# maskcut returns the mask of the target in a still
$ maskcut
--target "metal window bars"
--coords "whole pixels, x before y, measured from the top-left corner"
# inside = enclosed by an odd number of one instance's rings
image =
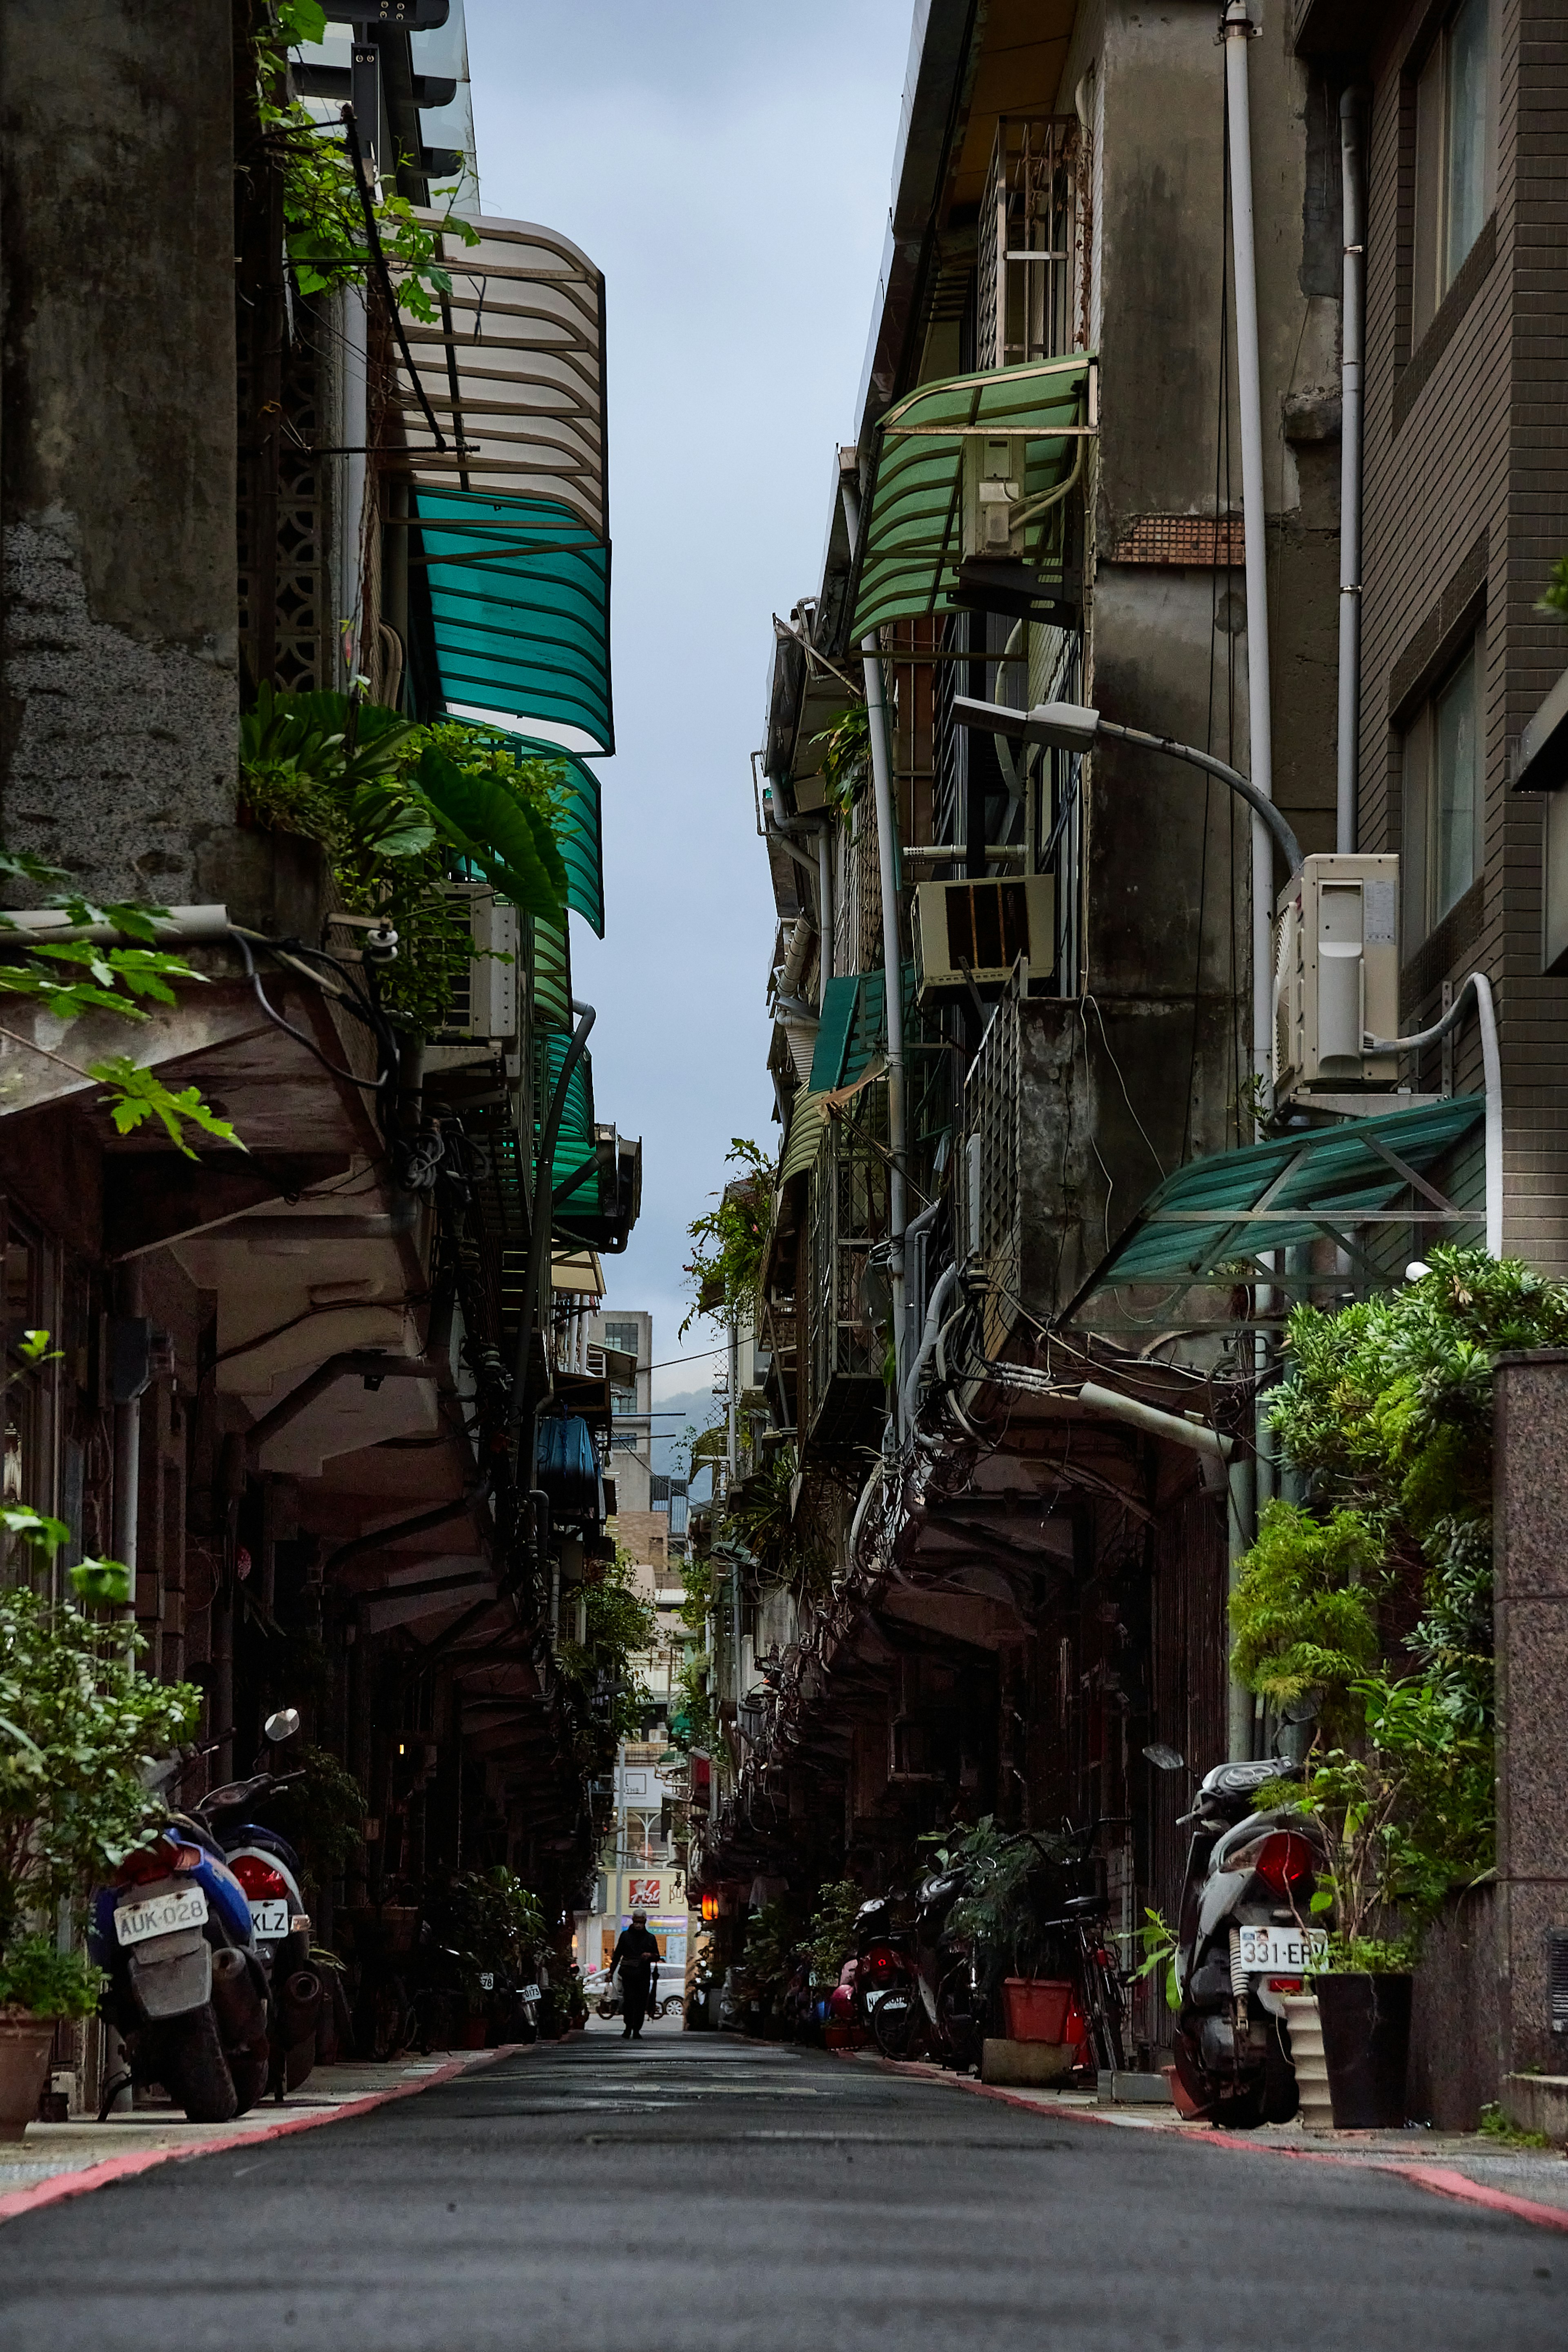
[[[964,1235],[973,1237],[989,1287],[984,1314],[984,1349],[988,1356],[998,1352],[1013,1322],[1011,1301],[1017,1297],[1021,1269],[1021,1217],[1019,1127],[1019,992],[1016,973],[1007,985],[986,1026],[964,1085],[964,1149],[961,1161]]]
[[[1091,221],[1090,135],[1074,115],[1034,118],[1002,117],[997,124],[979,229],[976,366],[994,370],[1089,348]]]

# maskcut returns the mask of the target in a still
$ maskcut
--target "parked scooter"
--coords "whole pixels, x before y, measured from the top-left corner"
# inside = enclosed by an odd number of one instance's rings
[[[1173,2042],[1176,2074],[1194,2115],[1234,2129],[1291,2119],[1299,2103],[1282,2000],[1303,1990],[1304,1974],[1327,1940],[1324,1927],[1311,1925],[1310,1901],[1326,1859],[1321,1832],[1310,1817],[1288,1811],[1254,1811],[1253,1796],[1268,1781],[1295,1776],[1300,1768],[1274,1759],[1220,1765],[1206,1775],[1183,1823],[1194,1826],[1179,1916],[1176,1972],[1182,2000]],[[1173,1750],[1151,1757],[1163,1769],[1181,1768]]]
[[[96,1893],[89,1934],[89,1950],[109,1978],[101,2011],[122,2037],[129,2071],[106,2084],[101,2116],[128,2084],[159,2082],[193,2122],[224,2122],[255,2105],[266,2089],[270,2062],[268,1980],[257,1947],[248,1897],[209,1829],[192,1816],[173,1813],[156,1838],[125,1856],[111,1884]]]
[[[926,2048],[943,2066],[963,2072],[978,2062],[984,2028],[984,2005],[977,1957],[967,1941],[948,1932],[948,1916],[969,1885],[965,1871],[948,1869],[929,1876],[917,1889],[911,1975],[888,1988],[868,2003],[868,2015],[875,2043],[886,2057],[907,2058]]]
[[[310,1962],[310,1921],[304,1904],[300,1858],[281,1834],[248,1817],[295,1775],[258,1772],[246,1780],[212,1790],[193,1811],[192,1818],[210,1830],[247,1900],[258,1953],[266,1972],[270,1998],[268,2088],[278,2099],[304,2084],[317,2061],[316,2034],[325,1991],[321,1976]],[[287,1707],[268,1717],[263,1738],[278,1747],[299,1732],[299,1712]]]

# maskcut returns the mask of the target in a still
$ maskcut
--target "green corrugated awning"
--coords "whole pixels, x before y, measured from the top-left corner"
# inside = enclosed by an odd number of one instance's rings
[[[803,1090],[795,1096],[791,1111],[788,1135],[779,1171],[778,1182],[781,1188],[795,1176],[807,1172],[814,1164],[826,1121],[827,1108],[824,1095],[815,1090]]]
[[[1483,1215],[1450,1204],[1426,1181],[1415,1186],[1415,1207],[1394,1210],[1391,1204],[1469,1134],[1485,1115],[1480,1097],[1457,1097],[1404,1112],[1304,1130],[1266,1144],[1196,1160],[1170,1176],[1152,1195],[1067,1313],[1102,1288],[1133,1284],[1199,1281],[1227,1262],[1331,1237],[1345,1242],[1358,1224],[1480,1223]]]
[[[810,1091],[816,1095],[855,1083],[886,1047],[885,973],[880,968],[858,974],[840,976],[827,982],[811,1070]],[[905,1028],[909,1035],[913,1007],[913,963],[903,966]]]
[[[614,751],[610,664],[610,549],[567,505],[550,499],[509,499],[421,487],[415,493],[433,614],[437,671],[444,702],[555,722],[580,729],[605,752]]]
[[[568,877],[568,905],[580,913],[601,940],[605,934],[600,782],[584,761],[546,740],[524,736],[508,737],[509,747],[519,755],[549,759],[561,763],[564,771],[561,790],[563,828],[556,835]]]
[[[533,919],[532,987],[533,1028],[536,1034],[549,1031],[570,1033],[573,1026],[569,942],[564,926],[558,929],[542,918]]]
[[[595,1122],[591,1055],[584,1053],[568,1081],[565,1102],[553,1154],[552,1196],[556,1212],[569,1220],[573,1208],[597,1215],[600,1205],[600,1181],[594,1131]],[[554,1033],[543,1041],[542,1084],[536,1091],[536,1141],[571,1045],[569,1036]]]
[[[858,640],[887,622],[941,611],[958,583],[963,504],[963,451],[966,438],[1014,435],[1026,439],[1023,491],[1026,501],[1042,496],[1066,481],[1093,421],[1089,414],[1094,355],[1079,352],[1063,358],[925,383],[896,404],[880,422],[860,559],[852,637]],[[1052,522],[1048,511],[1026,530],[1026,561],[1030,561]]]

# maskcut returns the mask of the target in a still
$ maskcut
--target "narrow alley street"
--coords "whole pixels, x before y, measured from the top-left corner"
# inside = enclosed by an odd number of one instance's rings
[[[668,2023],[628,2047],[615,2024],[520,2055],[362,2119],[150,2175],[14,2222],[0,2231],[0,2347],[5,2352],[226,2346],[239,2315],[254,2338],[297,2352],[488,2352],[488,2347],[660,2346],[671,2352],[829,2352],[829,2347],[1086,2347],[1378,2346],[1379,2350],[1560,2347],[1568,2324],[1568,2245],[1555,2233],[1441,2200],[1400,2179],[1350,2166],[1293,2161],[1048,2116],[817,2053],[683,2033]]]

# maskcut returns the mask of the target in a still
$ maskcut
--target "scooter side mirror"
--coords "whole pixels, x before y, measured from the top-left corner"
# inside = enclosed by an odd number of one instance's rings
[[[1152,1742],[1144,1746],[1142,1751],[1144,1758],[1162,1771],[1172,1771],[1185,1769],[1185,1760],[1183,1755],[1169,1745],[1160,1742]]]
[[[290,1706],[276,1711],[266,1719],[263,1726],[263,1737],[270,1744],[282,1744],[300,1731],[301,1719],[299,1710]]]

